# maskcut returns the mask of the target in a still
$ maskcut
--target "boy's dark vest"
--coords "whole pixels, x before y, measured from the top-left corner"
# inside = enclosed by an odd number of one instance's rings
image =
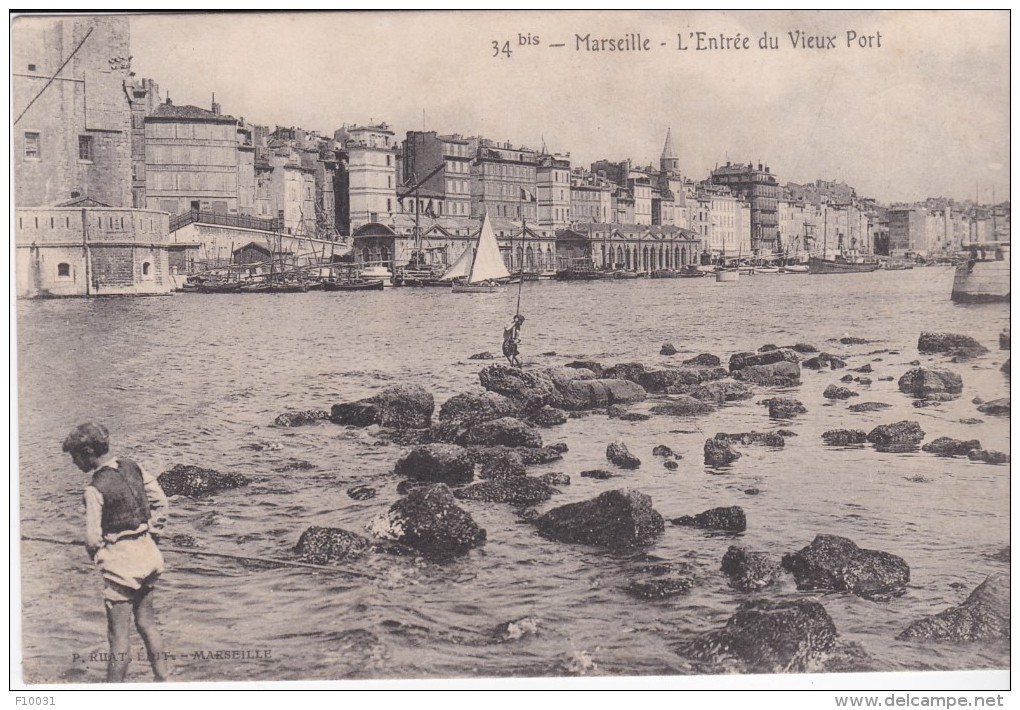
[[[148,523],[150,512],[141,471],[137,464],[128,459],[118,459],[119,469],[104,467],[94,473],[91,484],[102,494],[104,502],[102,513],[102,531],[104,535],[135,529],[144,523]]]

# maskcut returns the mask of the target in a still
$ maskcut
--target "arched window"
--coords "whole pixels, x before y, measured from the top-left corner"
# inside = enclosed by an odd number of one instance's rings
[[[57,272],[58,277],[64,278],[68,278],[71,276],[69,263],[59,263],[57,268],[58,274]]]
[[[142,273],[143,277],[150,276],[151,266],[150,262],[144,262],[142,266]]]

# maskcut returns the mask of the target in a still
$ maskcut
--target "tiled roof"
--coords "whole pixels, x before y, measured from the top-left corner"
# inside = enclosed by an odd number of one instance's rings
[[[196,121],[204,121],[228,123],[235,123],[236,119],[232,116],[217,114],[201,108],[189,105],[160,104],[148,118],[165,119],[174,119]]]

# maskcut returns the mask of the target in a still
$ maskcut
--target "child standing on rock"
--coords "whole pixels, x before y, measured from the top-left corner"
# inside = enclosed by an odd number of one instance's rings
[[[107,668],[107,682],[124,682],[129,662],[129,628],[132,615],[148,654],[155,680],[166,680],[167,671],[161,636],[156,625],[152,596],[154,585],[164,569],[163,558],[157,546],[158,537],[163,528],[168,506],[167,498],[158,482],[131,459],[113,457],[109,450],[109,433],[103,425],[90,422],[74,427],[63,443],[63,451],[69,453],[75,465],[92,477],[84,493],[86,512],[86,548],[90,557],[101,571],[104,579],[104,599],[107,615],[110,652]]]
[[[518,313],[504,329],[503,337],[502,352],[507,359],[511,367],[522,368],[522,363],[519,357],[520,329],[526,319]]]

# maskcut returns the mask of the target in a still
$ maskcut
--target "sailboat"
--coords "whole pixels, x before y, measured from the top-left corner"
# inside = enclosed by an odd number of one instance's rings
[[[504,263],[487,213],[483,219],[481,228],[474,244],[465,251],[439,280],[453,282],[452,289],[453,293],[493,293],[502,290],[503,286],[494,281],[498,279],[507,279],[510,275]]]

